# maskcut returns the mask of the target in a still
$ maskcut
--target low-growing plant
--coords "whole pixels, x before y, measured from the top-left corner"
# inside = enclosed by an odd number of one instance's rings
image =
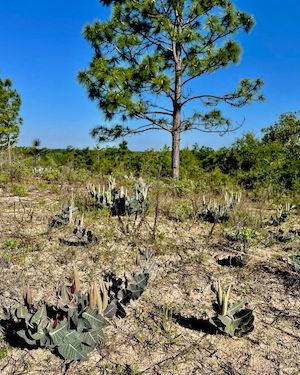
[[[255,243],[262,239],[262,237],[260,233],[252,228],[243,227],[227,233],[226,234],[226,238],[230,241],[236,242],[234,241],[241,242],[251,244]]]
[[[278,230],[278,232],[273,234],[274,239],[278,242],[281,243],[285,243],[297,238],[300,237],[300,229],[296,229],[292,228],[294,229],[290,229],[287,231],[285,231],[281,229]]]
[[[7,357],[7,356],[9,352],[9,347],[5,346],[0,346],[0,360],[2,360]]]
[[[70,201],[72,202],[58,214],[57,214],[53,217],[49,223],[49,228],[57,228],[66,225],[71,224],[73,221],[73,214],[78,210],[74,203],[74,201]]]
[[[74,265],[72,285],[61,284],[58,288],[56,296],[57,301],[54,306],[43,301],[37,303],[33,302],[32,290],[28,285],[24,290],[23,294],[24,300],[22,305],[16,308],[4,309],[6,320],[1,320],[0,331],[4,337],[11,337],[13,342],[35,348],[42,347],[47,348],[58,354],[65,360],[70,362],[84,360],[95,347],[105,341],[104,330],[108,323],[107,319],[116,316],[125,317],[126,313],[123,306],[140,297],[148,283],[149,273],[153,265],[150,251],[141,252],[140,272],[135,274],[130,278],[117,278],[112,274],[106,276],[104,280],[100,280],[99,287],[96,282],[90,284],[88,293],[84,293],[81,289],[79,275]]]
[[[194,214],[194,211],[192,203],[190,200],[182,200],[177,203],[173,202],[172,203],[168,209],[167,213],[167,217],[172,220],[177,220],[175,221],[183,222],[188,219],[193,218]]]
[[[56,168],[50,168],[46,170],[43,175],[43,178],[49,182],[60,181],[58,180],[62,179],[63,175],[60,169]]]
[[[111,273],[104,276],[104,279],[109,287],[108,290],[108,294],[109,306],[111,306],[110,312],[108,316],[111,317],[114,315],[121,316],[121,317],[126,315],[124,308],[131,300],[136,300],[141,296],[145,289],[148,283],[149,278],[149,274],[152,269],[154,265],[151,259],[153,254],[148,250],[144,250],[139,252],[139,258],[138,262],[140,266],[139,272],[135,273],[128,278],[126,275],[120,278]]]
[[[241,197],[241,193],[232,192],[228,194],[226,191],[223,201],[219,202],[210,200],[207,203],[205,196],[203,196],[202,204],[198,211],[197,217],[205,221],[212,223],[220,223],[228,221],[229,219],[230,210],[236,205],[240,202]]]
[[[226,291],[222,289],[220,281],[218,281],[216,290],[217,301],[212,305],[217,315],[210,319],[210,323],[214,325],[217,329],[217,330],[230,336],[234,336],[241,337],[251,332],[254,328],[253,324],[254,320],[253,311],[250,309],[244,309],[244,302],[240,302],[229,304],[230,295],[231,291],[231,286],[228,287]]]
[[[32,173],[33,177],[45,178],[44,177],[49,171],[51,171],[52,168],[51,167],[47,167],[37,166],[32,168]]]
[[[31,288],[27,287],[24,293],[24,304],[19,307],[5,311],[7,321],[4,327],[6,331],[6,335],[10,334],[17,335],[21,343],[35,348],[40,347],[44,347],[59,353],[61,357],[68,361],[73,361],[86,359],[88,354],[94,349],[97,344],[104,342],[103,328],[107,325],[107,322],[97,308],[91,304],[90,294],[87,294],[80,291],[78,276],[75,269],[73,282],[71,286],[61,285],[57,292],[57,304],[54,306],[50,305],[43,301],[36,304],[33,301]]]
[[[292,211],[297,208],[295,205],[291,205],[288,203],[286,203],[285,206],[281,206],[281,207],[277,209],[277,212],[275,216],[271,216],[271,217],[262,221],[262,226],[278,226],[288,220],[290,216]]]
[[[97,205],[99,209],[110,209],[112,216],[117,216],[134,215],[144,213],[146,210],[148,205],[147,200],[147,196],[149,187],[141,178],[135,183],[132,195],[129,195],[127,190],[122,187],[119,190],[116,186],[116,182],[114,178],[110,176],[107,189],[103,186],[97,190],[95,186],[89,186],[88,188],[91,195],[96,201]]]
[[[186,197],[186,196],[191,194],[195,188],[195,183],[193,180],[189,179],[182,179],[178,180],[170,178],[163,178],[162,180],[168,191],[174,197]]]
[[[60,238],[60,242],[69,246],[85,246],[89,245],[96,244],[98,241],[97,237],[94,235],[92,231],[88,229],[83,226],[83,214],[81,220],[75,220],[75,227],[73,231],[73,233],[77,238],[77,240],[68,240]]]
[[[4,250],[8,250],[10,251],[17,250],[20,246],[20,241],[16,239],[8,239],[2,244],[1,248]]]
[[[290,256],[290,263],[295,271],[298,272],[300,272],[300,251],[298,251],[296,252]]]
[[[22,184],[18,184],[14,183],[12,186],[11,190],[13,195],[16,196],[23,197],[27,196],[28,192],[28,190],[26,186]]]
[[[9,173],[5,171],[1,171],[0,174],[0,184],[3,185],[7,184],[9,180]]]

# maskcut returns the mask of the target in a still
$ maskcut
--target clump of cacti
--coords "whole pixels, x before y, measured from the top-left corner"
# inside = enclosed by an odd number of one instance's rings
[[[93,185],[89,185],[87,188],[92,198],[96,200],[96,203],[99,209],[111,209],[115,197],[118,193],[116,186],[116,181],[114,180],[116,179],[111,176],[109,176],[108,181],[108,187],[102,186],[101,188],[99,185],[98,189]]]
[[[76,221],[75,223],[76,225],[73,231],[73,235],[74,233],[77,237],[78,238],[83,241],[87,244],[90,244],[97,243],[98,239],[97,238],[92,232],[91,230],[86,229],[83,225],[83,215],[81,219]]]
[[[217,330],[230,336],[234,336],[241,337],[251,332],[254,328],[253,324],[254,320],[253,311],[250,309],[244,309],[244,302],[239,302],[232,304],[229,303],[230,295],[231,291],[231,287],[229,286],[226,291],[222,289],[221,283],[218,280],[216,291],[217,301],[212,305],[217,315],[210,319],[210,323],[214,325],[217,329]]]
[[[225,222],[229,220],[230,209],[231,209],[240,202],[241,197],[241,193],[234,192],[228,193],[226,192],[224,196],[224,201],[220,202],[209,200],[207,203],[205,196],[203,196],[202,203],[197,216],[204,221],[212,223],[218,223]]]
[[[113,216],[121,216],[139,214],[144,213],[146,210],[148,205],[147,202],[147,196],[149,187],[141,178],[135,183],[132,196],[128,192],[128,190],[121,187],[118,189],[116,186],[116,182],[114,178],[110,176],[107,189],[103,186],[97,190],[95,186],[89,186],[88,189],[92,198],[94,198],[99,209],[108,209]]]
[[[292,205],[288,203],[286,203],[285,206],[281,206],[281,207],[277,209],[277,212],[275,216],[271,216],[271,217],[262,221],[262,226],[278,226],[288,220],[292,211],[298,207],[296,205]]]
[[[73,214],[79,209],[75,206],[74,201],[70,201],[72,202],[58,214],[57,214],[53,217],[49,223],[49,228],[56,228],[73,223]]]

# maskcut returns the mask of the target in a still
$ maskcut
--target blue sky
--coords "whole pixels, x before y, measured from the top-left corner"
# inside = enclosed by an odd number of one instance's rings
[[[84,89],[76,81],[77,72],[87,66],[92,55],[90,47],[81,35],[84,25],[98,19],[105,20],[109,15],[109,10],[99,5],[98,0],[26,0],[0,0],[0,77],[10,77],[22,97],[22,116],[24,120],[19,145],[30,145],[33,138],[40,138],[45,147],[64,147],[71,145],[78,147],[94,147],[95,142],[89,135],[90,129],[103,123],[103,117],[94,103],[89,100]],[[253,14],[257,24],[250,35],[245,34],[238,37],[243,49],[242,59],[239,65],[228,68],[212,76],[201,79],[196,85],[215,94],[225,92],[236,86],[240,79],[246,77],[253,78],[260,77],[266,82],[263,92],[266,97],[266,103],[255,103],[241,109],[227,108],[225,112],[235,124],[245,120],[244,126],[237,133],[220,136],[195,132],[184,135],[182,141],[183,146],[196,143],[217,148],[228,145],[237,137],[250,130],[260,136],[260,129],[272,124],[282,112],[300,110],[300,54],[298,18],[300,13],[300,2],[293,0],[282,1],[278,0],[236,0],[235,4],[241,9]],[[130,149],[141,150],[148,148],[158,148],[170,143],[169,135],[162,132],[155,132],[128,138]]]

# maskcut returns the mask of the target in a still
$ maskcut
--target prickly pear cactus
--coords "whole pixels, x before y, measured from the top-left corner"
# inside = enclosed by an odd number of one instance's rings
[[[238,302],[233,304],[229,304],[229,300],[231,291],[231,287],[228,287],[226,293],[222,288],[220,282],[218,282],[216,293],[217,297],[217,301],[213,306],[217,314],[218,315],[210,319],[210,323],[214,325],[220,332],[227,334],[231,336],[241,337],[250,333],[254,329],[253,325],[254,321],[253,310],[244,308],[244,302]]]

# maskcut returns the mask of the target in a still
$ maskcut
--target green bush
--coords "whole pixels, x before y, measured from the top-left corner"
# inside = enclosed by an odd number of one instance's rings
[[[0,173],[0,184],[1,184],[5,185],[9,180],[9,173],[5,172],[7,171],[3,171],[1,172]]]
[[[168,208],[167,211],[167,215],[169,219],[176,220],[176,221],[183,222],[189,219],[193,218],[194,214],[195,215],[193,206],[191,201],[187,199],[183,199],[185,200],[181,200],[178,202],[172,202]]]
[[[251,244],[255,243],[262,239],[262,235],[258,232],[251,228],[243,227],[226,234],[226,238],[231,241],[245,242]]]
[[[51,168],[45,172],[43,178],[44,176],[44,179],[50,182],[54,182],[58,181],[62,178],[62,174],[60,170],[57,168]]]
[[[12,186],[11,191],[14,196],[24,197],[27,196],[28,192],[27,188],[24,184],[20,184],[14,183]]]

